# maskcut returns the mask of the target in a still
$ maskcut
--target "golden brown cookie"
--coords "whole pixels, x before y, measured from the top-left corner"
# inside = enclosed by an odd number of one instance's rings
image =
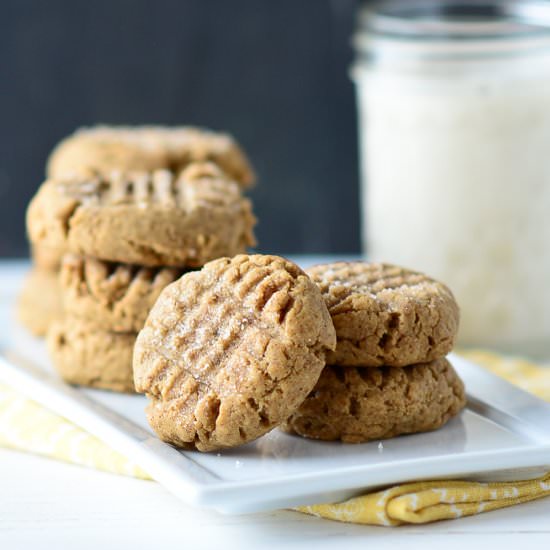
[[[47,178],[61,178],[100,173],[109,175],[113,170],[128,171],[151,171],[169,168],[169,160],[167,152],[158,139],[149,139],[137,128],[100,126],[79,129],[74,133],[61,141],[53,150],[47,162]]]
[[[327,363],[343,366],[404,366],[433,360],[445,355],[452,350],[459,324],[459,309],[451,291],[444,285],[422,274],[391,265],[361,262],[339,262],[311,267],[305,271],[320,288],[332,317],[337,335],[337,347],[335,352],[327,354]]]
[[[47,339],[48,349],[53,365],[65,381],[72,384],[105,389],[122,392],[134,392],[132,361],[133,349],[136,337],[136,333],[116,333],[98,330],[96,325],[90,324],[69,318],[63,321],[54,323],[48,331]]]
[[[19,296],[17,306],[17,316],[22,325],[32,333],[37,336],[44,336],[49,326],[55,321],[60,320],[63,316],[63,310],[59,282],[59,277],[58,273],[46,270],[34,268],[30,272],[26,278]]]
[[[39,270],[45,271],[58,272],[60,267],[63,254],[62,250],[41,246],[31,247],[31,256],[34,264]]]
[[[281,428],[286,432],[295,433],[308,438],[324,440],[340,440],[347,443],[357,443],[390,438],[398,435],[431,431],[442,426],[465,406],[466,401],[463,383],[449,362],[444,358],[427,363],[401,368],[391,367],[363,368],[328,366],[324,369],[316,386],[299,408]]]
[[[63,260],[60,277],[60,282],[64,308],[67,316],[101,327],[102,331],[125,332],[139,332],[143,327],[148,314],[163,289],[182,275],[184,270],[173,268],[147,268],[135,265],[111,263],[100,260],[71,255],[66,255]]]
[[[218,165],[226,174],[244,188],[250,187],[254,181],[254,174],[247,158],[239,146],[229,135],[198,128],[188,127],[139,126],[133,127],[123,126],[117,127],[98,126],[80,129],[62,141],[54,150],[49,158],[47,170],[49,179],[81,174],[97,173],[108,174],[114,170],[129,171],[152,171],[160,169],[166,169],[178,172],[193,162],[202,161],[211,161]]]
[[[148,173],[113,174],[109,177],[69,180],[51,180],[45,183],[30,204],[27,215],[27,225],[30,238],[35,245],[59,248],[81,255],[100,258],[109,261],[150,266],[179,266],[198,267],[215,258],[241,253],[254,244],[253,227],[256,221],[252,213],[250,201],[242,196],[237,185],[226,178],[219,168],[210,163],[192,164],[177,177],[167,171]]]
[[[329,314],[318,289],[298,266],[280,256],[240,255],[232,259],[224,258],[209,263],[200,271],[188,273],[163,291],[138,337],[134,357],[136,390],[146,394],[152,400],[147,410],[148,420],[161,439],[179,446],[205,451],[234,446],[254,440],[282,422],[298,407],[314,386],[325,363],[325,351],[335,347],[335,334]]]

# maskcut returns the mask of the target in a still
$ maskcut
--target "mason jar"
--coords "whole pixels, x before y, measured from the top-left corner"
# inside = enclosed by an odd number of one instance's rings
[[[542,1],[440,1],[405,0],[367,4],[359,13],[355,39],[356,59],[353,70],[358,97],[362,186],[363,244],[370,259],[392,262],[419,270],[448,283],[461,307],[460,345],[481,346],[536,357],[550,357],[550,4]]]

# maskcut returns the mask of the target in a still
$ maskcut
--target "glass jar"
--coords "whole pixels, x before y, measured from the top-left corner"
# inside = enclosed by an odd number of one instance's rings
[[[550,6],[548,2],[524,1],[499,2],[406,0],[384,2],[360,10],[355,45],[357,58],[353,70],[359,106],[362,180],[363,241],[368,257],[421,270],[447,283],[456,295],[462,311],[459,341],[462,345],[481,346],[538,357],[550,357]]]

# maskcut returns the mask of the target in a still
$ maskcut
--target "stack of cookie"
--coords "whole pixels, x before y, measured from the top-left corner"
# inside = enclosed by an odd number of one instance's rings
[[[156,162],[164,150],[163,163],[172,164],[172,170],[143,170],[143,156],[136,153],[140,170],[107,171],[106,167],[96,168],[103,161],[112,163],[112,157],[104,152],[96,158],[91,153],[113,130],[102,129],[82,133],[89,153],[73,165],[58,154],[67,149],[75,157],[75,143],[70,140],[61,144],[50,160],[49,169],[55,175],[42,185],[29,207],[27,220],[30,239],[35,247],[63,250],[59,276],[64,318],[49,326],[48,345],[55,366],[67,382],[122,391],[133,391],[132,352],[137,333],[142,327],[149,311],[162,289],[190,269],[196,269],[214,258],[241,253],[254,244],[253,227],[255,222],[250,201],[241,195],[241,187],[249,185],[252,177],[246,161],[235,160],[235,149],[223,149],[213,134],[191,129],[168,130],[156,128],[136,129],[137,138],[129,129],[117,130],[126,140],[147,148]],[[132,160],[131,148],[114,148],[129,164]],[[224,170],[232,171],[242,179],[238,182]],[[219,162],[200,161],[199,158],[210,158]],[[198,136],[211,139],[198,143]],[[162,148],[156,141],[162,133]]]
[[[254,173],[247,158],[237,143],[229,135],[191,127],[172,127],[150,126],[123,127],[96,126],[80,129],[59,143],[50,156],[47,165],[47,179],[86,178],[103,174],[109,176],[115,171],[126,172],[165,170],[177,173],[193,162],[210,161],[218,166],[244,190],[254,184]],[[59,287],[58,276],[64,250],[43,246],[41,238],[31,238],[33,267],[25,282],[18,302],[18,315],[20,322],[36,336],[44,336],[52,323],[62,317],[62,300]]]
[[[248,443],[276,427],[310,438],[356,443],[436,429],[461,410],[465,403],[463,384],[444,356],[452,347],[458,324],[458,309],[451,293],[445,286],[425,276],[388,265],[358,263],[339,263],[314,267],[306,273],[290,261],[276,256],[242,255],[209,262],[202,270],[186,274],[162,292],[137,339],[134,356],[135,388],[149,397],[148,420],[161,439],[181,447],[207,451]]]
[[[327,364],[313,390],[292,416],[287,420],[282,429],[308,438],[356,443],[388,438],[403,434],[429,431],[439,428],[465,406],[464,385],[445,356],[452,350],[458,328],[459,310],[452,294],[446,286],[422,274],[390,265],[359,262],[341,262],[312,267],[306,271],[321,290],[335,327],[337,339],[336,349],[327,354]]]

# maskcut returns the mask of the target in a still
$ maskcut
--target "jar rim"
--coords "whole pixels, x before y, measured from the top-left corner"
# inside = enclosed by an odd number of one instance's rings
[[[508,39],[522,39],[539,35],[550,35],[550,2],[541,0],[381,0],[362,8],[359,15],[359,30],[382,37],[419,41],[444,40],[452,41],[463,40],[489,41]]]

